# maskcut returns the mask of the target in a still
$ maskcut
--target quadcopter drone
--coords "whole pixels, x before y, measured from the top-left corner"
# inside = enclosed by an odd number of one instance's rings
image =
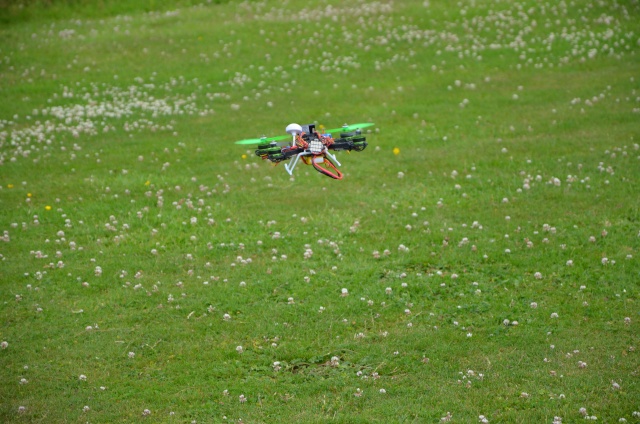
[[[243,145],[257,145],[256,155],[265,160],[269,160],[275,164],[294,158],[291,164],[283,164],[289,175],[293,175],[293,171],[300,159],[307,165],[311,165],[320,173],[333,179],[342,180],[343,174],[335,167],[341,165],[331,151],[363,151],[368,145],[360,129],[375,125],[371,123],[364,123],[348,125],[344,125],[340,128],[317,132],[314,124],[300,125],[293,123],[286,126],[286,131],[289,135],[242,140],[235,143]],[[340,138],[334,139],[331,133],[340,131]],[[292,142],[278,143],[277,141],[287,139],[290,135]]]

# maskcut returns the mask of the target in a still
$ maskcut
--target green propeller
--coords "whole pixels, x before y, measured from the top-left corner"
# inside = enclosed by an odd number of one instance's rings
[[[274,141],[282,140],[292,137],[289,135],[282,135],[284,136],[267,137],[248,139],[246,139],[235,142],[235,144],[242,145],[254,145],[268,143]]]
[[[358,129],[366,128],[375,125],[374,123],[358,123],[356,124],[346,125],[342,127],[326,130],[325,129],[325,133],[330,133],[342,131],[343,132],[349,132]]]

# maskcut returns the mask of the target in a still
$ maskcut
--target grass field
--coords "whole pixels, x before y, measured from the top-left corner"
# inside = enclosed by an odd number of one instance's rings
[[[640,5],[639,0],[547,2],[529,0],[419,1],[316,0],[203,2],[0,2],[0,274],[0,422],[318,423],[322,422],[511,423],[640,422]],[[345,123],[376,122],[366,130],[369,146],[363,153],[337,154],[346,178],[336,182],[301,164],[290,178],[282,165],[274,167],[234,140],[281,134],[290,122],[338,127]]]

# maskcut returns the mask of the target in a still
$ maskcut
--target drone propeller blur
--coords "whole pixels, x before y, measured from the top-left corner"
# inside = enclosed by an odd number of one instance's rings
[[[374,125],[373,123],[346,124],[339,128],[325,130],[320,126],[321,132],[316,131],[315,124],[301,125],[293,123],[286,127],[287,135],[240,140],[235,143],[241,145],[258,145],[255,154],[265,160],[269,160],[275,164],[292,159],[291,163],[284,164],[286,170],[291,176],[298,162],[302,160],[305,164],[313,166],[317,171],[326,176],[339,180],[343,178],[343,174],[335,167],[341,165],[332,152],[341,151],[355,151],[359,152],[365,149],[368,144],[361,130]],[[339,133],[341,137],[333,139],[332,133]],[[291,142],[278,142],[291,137]]]

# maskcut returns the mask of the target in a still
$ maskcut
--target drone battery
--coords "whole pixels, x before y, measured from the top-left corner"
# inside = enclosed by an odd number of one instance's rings
[[[309,156],[305,156],[301,158],[305,164],[309,165],[313,163],[323,163],[324,161],[324,157],[322,156],[314,156],[313,158]]]

